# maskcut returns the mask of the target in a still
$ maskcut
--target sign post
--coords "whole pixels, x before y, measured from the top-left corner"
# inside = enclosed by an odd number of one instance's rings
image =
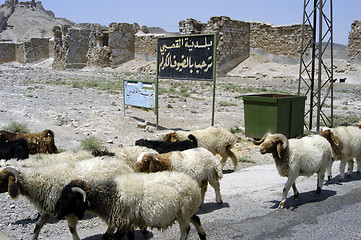
[[[214,124],[215,98],[216,76],[216,52],[217,40],[215,34],[209,34],[205,35],[193,35],[170,37],[158,37],[157,58],[157,75],[155,87],[156,89],[156,96],[158,96],[158,88],[159,78],[164,79],[194,80],[213,81],[213,94],[212,117],[212,127]],[[158,129],[158,97],[155,98],[155,107],[157,123],[156,124]]]

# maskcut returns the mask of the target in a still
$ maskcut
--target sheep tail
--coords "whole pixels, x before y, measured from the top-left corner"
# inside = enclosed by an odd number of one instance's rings
[[[198,143],[196,138],[193,134],[189,134],[188,137],[189,140],[195,143],[196,146],[198,146]]]

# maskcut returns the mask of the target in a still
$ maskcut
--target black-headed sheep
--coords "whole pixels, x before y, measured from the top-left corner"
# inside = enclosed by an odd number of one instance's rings
[[[316,194],[320,194],[323,184],[325,173],[328,169],[328,173],[330,176],[330,169],[332,162],[332,150],[328,141],[324,138],[318,135],[307,136],[300,139],[287,139],[287,137],[282,134],[274,134],[266,133],[260,141],[254,141],[255,145],[260,145],[260,150],[261,154],[272,153],[279,175],[288,178],[283,190],[283,196],[278,208],[284,208],[286,202],[288,191],[292,185],[294,192],[294,198],[298,200],[299,194],[295,182],[298,176],[310,176],[316,173],[318,177]]]
[[[148,227],[161,229],[165,229],[174,224],[176,220],[179,224],[181,236],[181,240],[185,240],[188,235],[190,221],[195,225],[201,240],[206,239],[206,235],[203,230],[199,218],[195,214],[199,209],[201,205],[201,200],[200,191],[197,183],[187,174],[175,172],[159,172],[157,173],[145,174],[138,173],[123,175],[112,180],[104,181],[95,180],[86,182],[77,180],[71,182],[63,188],[61,195],[56,204],[54,214],[59,219],[70,214],[74,214],[81,218],[86,210],[95,213],[108,224],[108,229],[117,229],[114,238],[120,239],[129,232],[133,232],[135,228],[144,229]],[[109,235],[104,236],[107,239]]]
[[[177,151],[164,154],[152,153],[141,153],[137,161],[135,169],[136,172],[146,172],[146,173],[162,171],[175,171],[187,173],[189,175],[198,183],[201,188],[202,203],[203,202],[208,183],[214,188],[216,196],[216,202],[221,204],[222,200],[220,190],[220,180],[223,176],[222,170],[219,162],[213,154],[206,149],[202,148],[196,148],[183,151]]]
[[[184,131],[174,131],[166,134],[163,140],[170,142],[182,141],[187,139],[190,133],[197,139],[198,147],[202,147],[205,148],[214,154],[214,155],[219,154],[222,158],[221,162],[222,170],[229,156],[232,160],[234,166],[234,170],[236,170],[238,166],[238,161],[236,156],[231,150],[237,140],[236,136],[232,134],[229,130],[223,127],[210,127],[205,129],[200,130]]]
[[[44,131],[37,133],[13,133],[6,131],[0,131],[0,138],[4,140],[11,141],[16,140],[21,138],[25,139],[28,143],[29,154],[46,153],[58,153],[58,150],[56,146],[55,147],[54,135],[53,131],[49,130],[44,130]]]
[[[25,159],[29,157],[29,153],[27,141],[24,139],[18,139],[16,140],[4,142],[0,142],[0,159],[4,159],[8,160],[13,158],[18,159]]]
[[[141,146],[153,149],[162,154],[162,153],[166,153],[174,151],[181,151],[193,148],[197,148],[198,144],[197,143],[197,139],[191,134],[190,133],[187,140],[186,140],[175,142],[169,142],[153,140],[140,139],[135,142],[136,147],[137,146]]]
[[[12,167],[7,167],[0,170],[0,193],[8,192],[11,198],[17,199],[20,194],[26,197],[36,208],[42,215],[37,223],[34,231],[33,240],[37,239],[41,229],[51,218],[54,210],[55,204],[59,197],[64,186],[72,180],[77,179],[89,180],[92,179],[108,179],[123,174],[133,172],[131,168],[121,160],[114,158],[99,157],[95,158],[74,162],[67,162],[52,164],[41,167],[35,167],[31,168],[19,167],[16,169]],[[69,228],[74,240],[80,240],[76,230],[77,218],[71,214],[67,219]]]
[[[324,137],[328,140],[332,147],[334,160],[340,160],[340,181],[344,180],[345,174],[345,168],[347,162],[348,164],[348,175],[350,176],[352,175],[354,160],[353,162],[353,158],[356,158],[357,164],[357,173],[361,172],[361,129],[355,126],[339,126],[341,127],[331,128],[323,127],[320,131],[320,135]]]

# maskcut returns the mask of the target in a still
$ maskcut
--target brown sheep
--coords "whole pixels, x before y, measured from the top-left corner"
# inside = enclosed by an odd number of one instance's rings
[[[21,138],[25,139],[28,143],[29,154],[47,153],[51,154],[52,153],[58,153],[58,150],[56,146],[55,147],[54,135],[53,131],[49,130],[45,130],[39,133],[13,133],[6,131],[0,131],[0,140],[3,141],[11,141],[16,140]]]

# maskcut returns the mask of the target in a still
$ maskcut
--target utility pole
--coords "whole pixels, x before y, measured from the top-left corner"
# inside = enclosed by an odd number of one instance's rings
[[[321,120],[325,126],[333,127],[333,39],[332,6],[332,0],[304,0],[304,6],[302,30],[302,37],[299,78],[298,95],[302,95],[307,96],[309,103],[309,109],[305,113],[305,117],[308,116],[310,122],[304,124],[309,130],[313,130],[313,121],[316,120],[316,126],[315,130],[319,132]]]

